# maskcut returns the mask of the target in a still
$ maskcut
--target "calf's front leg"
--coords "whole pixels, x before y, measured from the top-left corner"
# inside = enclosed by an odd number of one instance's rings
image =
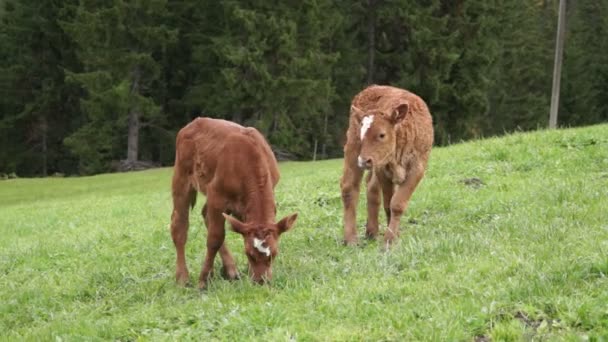
[[[343,175],[340,182],[342,199],[344,208],[343,218],[344,230],[344,244],[349,245],[356,245],[358,241],[356,227],[356,209],[359,197],[360,184],[362,179],[363,171],[359,168],[357,163],[358,151],[358,146],[352,146],[347,142],[345,149],[345,154]]]
[[[390,202],[390,219],[389,224],[384,236],[384,241],[383,248],[388,249],[400,233],[400,228],[399,226],[401,217],[407,208],[412,195],[415,189],[424,175],[424,169],[419,163],[417,166],[413,167],[411,171],[407,173],[405,180],[402,184],[398,185],[396,190],[393,195]]]
[[[219,253],[223,264],[222,275],[229,280],[234,280],[239,279],[239,274],[233,257],[228,249],[225,240],[224,241],[219,249]],[[202,215],[206,226],[208,230],[210,226],[207,216],[207,204],[204,204],[202,211]]]
[[[379,213],[380,203],[381,199],[380,194],[381,187],[380,186],[379,180],[376,174],[376,171],[371,171],[368,173],[367,190],[367,210],[368,214],[366,226],[366,238],[371,239],[375,239],[377,236],[379,228]]]
[[[205,259],[203,263],[201,274],[200,273],[198,288],[202,290],[206,288],[208,279],[212,273],[214,261],[218,251],[224,242],[225,234],[224,224],[225,220],[222,214],[222,210],[212,208],[208,207],[206,211],[207,237],[207,251]]]

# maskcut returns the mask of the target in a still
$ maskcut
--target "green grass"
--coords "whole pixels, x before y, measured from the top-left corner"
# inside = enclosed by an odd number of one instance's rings
[[[354,248],[342,247],[340,186],[341,160],[281,163],[282,179],[277,189],[279,217],[295,211],[300,213],[296,227],[281,238],[281,253],[274,265],[274,278],[271,286],[258,286],[245,279],[233,282],[213,277],[206,292],[174,285],[174,249],[168,228],[171,209],[169,169],[78,178],[7,180],[0,183],[0,340],[239,340],[300,340],[304,341],[381,340],[472,340],[483,337],[494,340],[602,340],[608,337],[608,125],[583,128],[513,135],[434,149],[426,178],[417,190],[402,223],[402,237],[390,252],[382,253],[376,241]],[[187,255],[192,281],[196,281],[204,253],[205,230],[200,217],[201,197],[192,215]],[[227,239],[242,272],[247,268],[240,235],[228,232]],[[359,227],[365,223],[364,196],[358,214]],[[476,187],[461,180],[478,177],[484,184]]]

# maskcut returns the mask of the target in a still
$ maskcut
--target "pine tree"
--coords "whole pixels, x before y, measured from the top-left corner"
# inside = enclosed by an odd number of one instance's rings
[[[435,0],[422,3],[403,0],[380,3],[377,7],[376,36],[376,57],[374,82],[399,86],[410,90],[420,95],[429,105],[434,116],[436,144],[444,144],[456,140],[481,135],[483,122],[480,120],[487,109],[490,82],[485,76],[491,68],[496,55],[492,36],[495,25],[488,17],[497,12],[496,5],[490,2],[443,1]]]
[[[79,90],[64,83],[64,67],[77,68],[78,64],[69,41],[55,20],[61,17],[63,3],[45,0],[23,0],[21,1],[7,1],[2,4],[3,12],[0,18],[0,61],[0,81],[2,94],[0,98],[0,137],[3,148],[0,152],[0,172],[16,172],[20,175],[45,175],[55,172],[63,172],[72,168],[71,160],[61,141],[72,124],[71,115],[77,111],[75,99]]]
[[[82,1],[74,9],[74,20],[64,22],[63,26],[78,45],[78,55],[84,66],[84,71],[69,73],[69,80],[82,85],[86,92],[86,96],[81,102],[85,124],[67,139],[66,143],[80,159],[81,171],[87,173],[101,171],[108,168],[110,160],[120,158],[119,151],[125,147],[124,136],[115,133],[126,132],[126,156],[127,168],[138,160],[140,136],[141,128],[162,121],[161,109],[155,96],[155,90],[163,87],[159,82],[162,67],[160,63],[167,46],[175,40],[176,31],[165,26],[163,22],[168,15],[166,0],[136,1],[113,0],[115,1]]]
[[[488,126],[485,131],[491,134],[499,134],[517,129],[529,130],[538,128],[546,125],[550,106],[551,84],[554,50],[555,26],[556,19],[554,10],[544,2],[530,1],[522,5],[508,2],[503,3],[503,10],[496,13],[498,25],[496,46],[499,52],[494,71],[490,75],[493,85],[490,95],[490,101],[491,105]]]
[[[559,115],[559,125],[579,125],[592,124],[608,121],[608,73],[608,25],[608,1],[576,0],[569,8],[569,14],[567,22],[567,32],[564,61],[564,71],[562,79],[562,98]]]
[[[306,1],[289,4],[279,1],[252,1],[247,3],[223,2],[221,6],[224,18],[214,36],[203,45],[194,47],[194,54],[204,60],[203,66],[209,61],[218,66],[211,78],[213,86],[201,84],[199,89],[207,90],[201,107],[213,115],[225,116],[239,122],[260,128],[274,146],[302,156],[312,156],[315,141],[323,140],[324,114],[331,110],[331,102],[334,96],[334,87],[331,80],[331,70],[338,56],[327,44],[335,29],[332,15],[336,13],[330,1]]]

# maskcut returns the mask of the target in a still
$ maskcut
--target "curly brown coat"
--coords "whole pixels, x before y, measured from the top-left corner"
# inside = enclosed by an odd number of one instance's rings
[[[379,230],[378,220],[381,194],[388,223],[388,227],[384,237],[384,245],[387,249],[399,234],[399,222],[417,185],[424,176],[433,142],[433,128],[431,115],[425,102],[418,96],[406,90],[388,86],[372,85],[362,91],[353,98],[351,105],[349,124],[347,132],[347,141],[344,147],[344,168],[341,183],[341,189],[344,208],[344,242],[348,245],[357,244],[356,219],[356,209],[359,193],[359,189],[364,170],[369,170],[367,181],[367,203],[368,217],[366,227],[366,237],[375,239]]]
[[[223,262],[223,274],[230,279],[238,278],[238,272],[234,260],[224,242],[225,234],[224,223],[228,219],[234,231],[242,235],[245,243],[245,252],[248,258],[250,276],[256,282],[260,283],[272,277],[271,263],[278,253],[278,241],[281,234],[291,228],[295,222],[298,214],[293,214],[275,223],[276,208],[274,194],[274,188],[279,180],[279,171],[275,157],[263,136],[255,128],[246,128],[228,121],[208,118],[197,118],[180,130],[176,140],[176,156],[172,184],[173,210],[171,218],[171,231],[177,254],[176,267],[176,281],[181,284],[187,283],[189,277],[184,253],[189,223],[189,206],[194,206],[197,191],[206,195],[207,201],[202,210],[202,214],[208,231],[207,238],[207,253],[199,279],[199,288],[204,288],[213,267],[213,262],[218,250]]]

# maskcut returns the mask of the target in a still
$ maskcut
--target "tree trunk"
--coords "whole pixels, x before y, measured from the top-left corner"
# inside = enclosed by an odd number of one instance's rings
[[[376,0],[368,0],[368,26],[367,30],[368,38],[368,55],[367,78],[367,83],[371,85],[374,81],[375,61],[375,37],[376,15]]]
[[[241,110],[238,110],[234,112],[232,116],[232,121],[239,124],[242,124],[243,122],[242,118],[242,114]]]
[[[323,130],[322,141],[321,154],[323,159],[327,158],[326,150],[327,140],[328,117],[328,112],[326,109],[324,117],[324,126]]]
[[[278,125],[279,115],[276,110],[274,110],[272,116],[271,124],[270,125],[268,134],[268,138],[272,137],[278,128]]]
[[[141,113],[139,104],[136,98],[139,94],[140,84],[140,70],[137,65],[132,72],[132,84],[130,93],[131,97],[131,103],[128,121],[128,135],[127,158],[127,163],[135,163],[138,159],[138,148],[140,124],[140,119]]]
[[[48,126],[46,117],[43,116],[42,119],[41,123],[42,143],[41,141],[42,147],[42,176],[47,178],[48,174],[48,144],[47,140],[48,136]]]

